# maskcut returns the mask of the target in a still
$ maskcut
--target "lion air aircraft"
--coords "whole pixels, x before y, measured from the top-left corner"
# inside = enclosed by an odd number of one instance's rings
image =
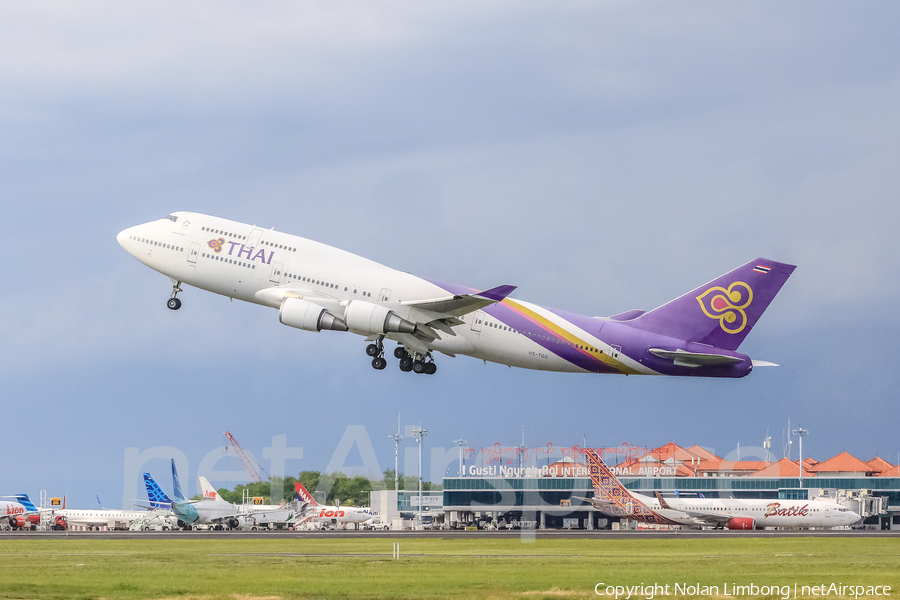
[[[28,501],[27,495],[22,494],[14,496],[2,496],[1,498],[11,497],[17,499],[15,501],[5,500],[0,500],[0,519],[5,519],[11,529],[20,529],[36,527],[40,522],[40,516],[36,508]],[[28,502],[27,506],[22,502]]]
[[[609,470],[596,450],[584,449],[594,490],[593,499],[579,498],[591,502],[594,507],[603,513],[640,522],[694,528],[709,526],[734,530],[750,530],[771,527],[802,528],[819,527],[829,528],[852,525],[861,519],[860,515],[835,502],[800,500],[673,498],[664,498],[657,491],[654,498],[628,491]]]
[[[178,211],[162,219],[125,229],[116,237],[122,247],[145,265],[169,277],[173,287],[167,306],[174,311],[183,305],[179,297],[183,283],[224,296],[278,309],[282,324],[312,332],[327,330],[356,333],[370,342],[366,348],[375,369],[385,369],[384,340],[398,342],[393,351],[401,370],[432,374],[437,370],[434,358],[436,351],[452,357],[463,355],[520,368],[566,372],[721,377],[744,377],[756,366],[772,366],[772,362],[756,361],[736,351],[796,267],[760,257],[652,311],[633,310],[606,318],[582,316],[509,298],[515,287],[506,284],[483,291],[421,278],[323,244],[289,234],[202,214]]]
[[[372,519],[373,515],[370,510],[366,508],[319,505],[313,497],[300,482],[295,482],[295,489],[299,500],[306,505],[298,523],[299,525],[308,521],[319,524],[330,524],[335,526],[339,524],[360,524]]]

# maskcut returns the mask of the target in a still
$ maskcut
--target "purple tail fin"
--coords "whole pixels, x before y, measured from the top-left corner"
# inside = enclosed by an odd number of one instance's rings
[[[762,258],[758,258],[684,295],[629,322],[634,327],[683,340],[701,343],[729,350],[737,349],[796,267]]]

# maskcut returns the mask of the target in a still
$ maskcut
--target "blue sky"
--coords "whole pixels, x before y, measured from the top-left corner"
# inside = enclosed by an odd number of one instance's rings
[[[845,449],[866,461],[877,454],[896,464],[899,372],[893,362],[898,321],[898,209],[900,137],[897,4],[782,3],[514,2],[274,2],[88,3],[13,2],[0,5],[0,182],[7,238],[0,320],[3,433],[0,437],[1,493],[68,494],[73,506],[118,505],[137,494],[137,481],[124,478],[128,449],[169,448],[185,457],[192,492],[199,466],[229,430],[269,469],[263,453],[280,434],[304,456],[286,461],[287,473],[326,469],[351,426],[364,425],[380,470],[392,466],[395,419],[427,428],[426,455],[462,436],[474,447],[519,444],[524,425],[527,446],[701,444],[723,455],[760,444],[768,431],[779,458],[788,419],[811,431],[803,451],[822,460]],[[189,289],[177,314],[165,309],[169,282],[125,253],[114,240],[120,230],[180,210],[199,211],[302,235],[420,275],[477,287],[514,284],[517,298],[587,315],[612,315],[634,308],[651,309],[759,255],[799,266],[740,351],[783,365],[734,381],[567,375],[522,371],[469,359],[444,357],[434,378],[371,369],[361,338],[334,333],[308,334],[279,325],[276,312]],[[371,460],[355,446],[343,462],[347,473]],[[143,464],[171,487],[162,458]]]

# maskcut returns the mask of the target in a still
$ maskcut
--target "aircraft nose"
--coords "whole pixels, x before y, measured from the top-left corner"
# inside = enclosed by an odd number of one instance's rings
[[[127,242],[129,238],[130,232],[132,228],[128,228],[120,232],[117,236],[117,241],[121,246],[127,250],[126,246],[126,242]]]

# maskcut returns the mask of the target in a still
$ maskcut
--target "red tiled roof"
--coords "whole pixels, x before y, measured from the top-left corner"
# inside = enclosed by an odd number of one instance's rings
[[[676,477],[690,477],[694,476],[694,471],[684,464],[679,464],[676,470]]]
[[[877,472],[877,476],[884,477],[900,477],[900,464],[885,471],[878,473]]]
[[[810,472],[860,472],[871,473],[876,471],[871,466],[854,457],[845,451],[841,452],[843,453],[809,468]]]
[[[799,469],[798,462],[783,458],[777,462],[769,464],[768,466],[756,472],[749,475],[750,477],[799,477]],[[804,464],[804,476],[814,476],[814,473],[809,473]]]
[[[684,449],[673,442],[664,445],[650,451],[650,455],[659,460],[663,461],[670,458],[674,458],[677,460],[682,461],[689,458],[685,453]]]
[[[891,464],[878,456],[875,457],[875,458],[867,462],[868,465],[873,468],[876,473],[880,473],[889,470],[895,466]]]
[[[710,460],[721,460],[721,458],[714,454],[706,450],[695,444],[686,450],[688,452],[703,459]]]

